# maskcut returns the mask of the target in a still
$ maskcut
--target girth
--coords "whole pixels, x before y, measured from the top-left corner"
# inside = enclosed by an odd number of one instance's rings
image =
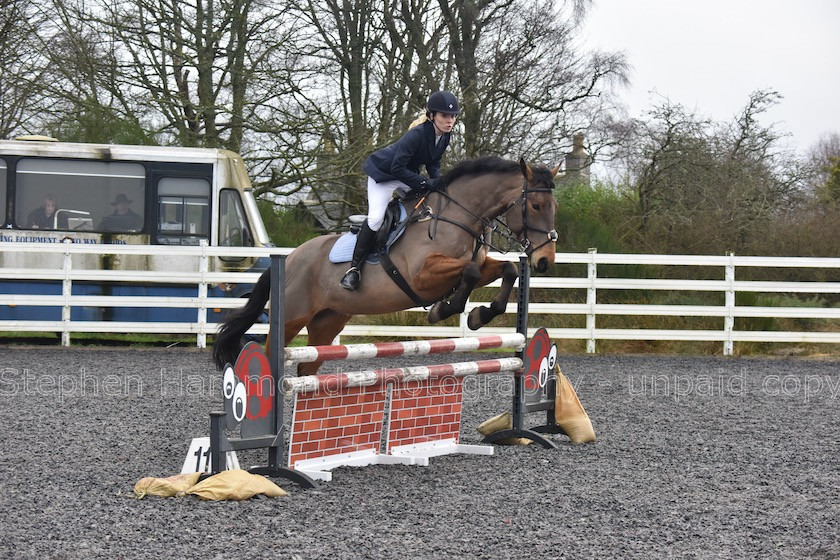
[[[438,220],[442,220],[457,226],[469,233],[475,238],[474,248],[472,259],[474,260],[483,246],[487,244],[484,234],[477,234],[465,225],[440,216],[441,210],[440,202],[445,198],[451,200],[444,192],[440,194],[438,211],[430,214],[421,213],[416,215],[417,209],[424,205],[425,196],[419,198],[417,203],[413,207],[409,216],[401,227],[406,228],[409,223],[431,217],[428,234],[430,239],[434,239]],[[426,307],[436,302],[423,300],[414,291],[389,257],[388,253],[390,246],[382,247],[379,257],[381,265],[391,279],[417,306]]]
[[[401,290],[413,301],[415,305],[422,307],[426,307],[435,302],[427,302],[423,300],[414,292],[405,279],[396,267],[386,252],[383,251],[380,256],[380,263],[388,275]]]

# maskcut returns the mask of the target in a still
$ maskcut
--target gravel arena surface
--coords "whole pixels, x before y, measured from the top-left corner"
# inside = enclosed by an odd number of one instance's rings
[[[221,375],[212,368],[208,350],[1,347],[0,352],[0,421],[5,431],[0,462],[0,557],[7,558],[692,558],[840,558],[840,375],[836,360],[578,355],[560,355],[559,362],[589,413],[599,441],[577,446],[556,435],[557,451],[534,446],[497,447],[493,456],[454,455],[432,458],[429,466],[378,466],[336,469],[332,481],[313,491],[276,479],[291,495],[238,502],[204,502],[194,497],[134,499],[133,486],[141,477],[178,474],[192,438],[209,435],[208,411],[221,408]],[[467,381],[461,443],[481,443],[475,426],[510,407],[511,380],[498,374]],[[498,357],[494,355],[430,356],[390,360],[391,367]],[[382,362],[364,361],[349,366],[336,361],[326,372],[381,367]],[[265,464],[265,451],[239,454],[242,465]]]

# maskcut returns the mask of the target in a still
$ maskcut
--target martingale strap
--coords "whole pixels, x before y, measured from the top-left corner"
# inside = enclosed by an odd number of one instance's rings
[[[386,252],[383,252],[379,257],[382,266],[388,275],[403,292],[411,298],[415,305],[422,307],[427,307],[435,302],[426,302],[419,297],[411,288],[405,279],[396,267]]]

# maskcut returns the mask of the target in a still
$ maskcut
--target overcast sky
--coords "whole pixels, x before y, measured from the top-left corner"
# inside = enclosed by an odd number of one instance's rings
[[[791,143],[802,153],[809,149],[825,132],[840,132],[840,0],[643,0],[595,0],[595,5],[585,21],[584,28],[587,46],[625,52],[632,67],[631,88],[624,94],[631,116],[638,117],[662,96],[719,121],[728,120],[745,106],[752,91],[761,88],[773,88],[785,98],[766,115],[765,125],[776,122],[778,130],[792,133]]]

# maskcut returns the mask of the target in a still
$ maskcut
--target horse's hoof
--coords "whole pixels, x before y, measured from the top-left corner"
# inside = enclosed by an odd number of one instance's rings
[[[486,325],[493,317],[485,317],[485,313],[490,312],[489,307],[479,307],[473,309],[468,315],[467,325],[470,330],[477,330]]]
[[[467,325],[470,330],[477,330],[483,325],[480,323],[480,319],[479,308],[474,308],[468,315]]]
[[[341,286],[345,289],[350,291],[354,291],[358,289],[360,284],[360,271],[355,267],[351,267],[345,274],[342,278],[340,282]]]

